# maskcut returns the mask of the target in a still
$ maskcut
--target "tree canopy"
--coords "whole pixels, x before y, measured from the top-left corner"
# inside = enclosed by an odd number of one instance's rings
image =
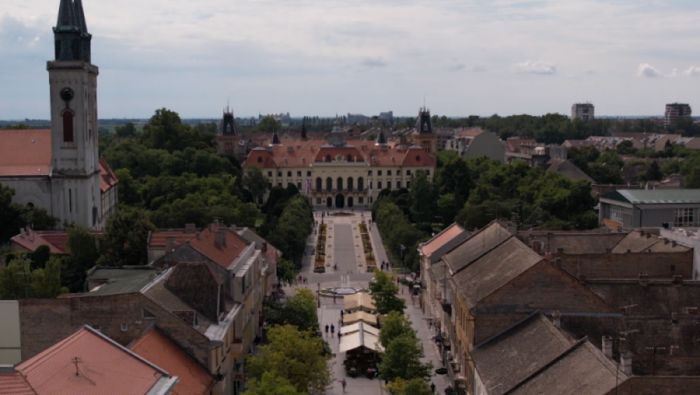
[[[372,292],[372,298],[379,313],[384,315],[393,312],[397,312],[402,315],[405,306],[405,301],[398,296],[398,287],[394,282],[392,277],[388,274],[382,271],[375,269],[374,274],[374,281],[369,283],[369,288]]]
[[[297,294],[283,302],[278,302],[265,309],[263,314],[265,318],[266,323],[271,326],[280,325],[290,325],[294,326],[301,331],[311,331],[313,332],[318,330],[318,320],[316,302],[315,296],[311,290],[304,288],[296,288]]]
[[[414,335],[406,333],[395,338],[389,344],[382,355],[382,359],[378,367],[380,374],[380,378],[391,381],[398,379],[409,380],[417,378],[424,379],[428,379],[432,374],[431,372],[433,367],[432,362],[424,363],[420,361],[424,356],[424,352],[420,340]]]

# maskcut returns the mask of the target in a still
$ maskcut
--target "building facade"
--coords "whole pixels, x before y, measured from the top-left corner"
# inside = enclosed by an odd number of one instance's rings
[[[696,227],[700,226],[700,189],[666,190],[637,190],[623,189],[603,194],[600,198],[599,222],[614,227],[620,227],[628,229],[649,227],[680,228]]]
[[[579,119],[585,123],[594,120],[594,105],[590,103],[574,103],[571,108],[571,120]]]
[[[672,103],[670,104],[666,104],[665,108],[664,119],[664,127],[666,127],[674,125],[678,117],[692,117],[692,110],[689,104],[679,103]]]
[[[421,134],[423,145],[418,146],[403,142],[389,142],[381,131],[376,141],[358,140],[347,140],[344,131],[337,124],[325,140],[303,140],[283,141],[275,134],[269,147],[252,149],[243,165],[243,169],[260,168],[269,182],[269,187],[295,185],[302,193],[308,196],[315,207],[340,208],[371,205],[382,189],[395,190],[409,188],[413,176],[419,171],[424,171],[431,180],[435,173],[434,136],[428,133]]]
[[[97,102],[97,77],[100,71],[91,62],[91,35],[87,29],[81,1],[62,0],[54,33],[55,45],[55,59],[47,63],[50,89],[51,130],[13,130],[0,132],[0,183],[15,190],[13,201],[20,204],[45,208],[49,214],[58,217],[62,223],[77,223],[93,229],[102,229],[117,207],[117,179],[105,161],[99,158]]]

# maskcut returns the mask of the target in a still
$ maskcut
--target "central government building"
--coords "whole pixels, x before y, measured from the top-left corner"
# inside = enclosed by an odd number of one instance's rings
[[[376,140],[347,140],[340,126],[336,125],[324,140],[307,140],[302,130],[302,138],[292,141],[281,141],[276,133],[267,147],[259,147],[251,150],[243,164],[245,170],[255,167],[259,167],[270,182],[270,187],[277,186],[286,187],[291,184],[296,186],[302,194],[308,195],[315,208],[348,208],[371,205],[382,189],[397,190],[403,188],[410,189],[412,176],[419,170],[425,171],[430,179],[434,176],[436,163],[435,155],[436,137],[433,132],[429,112],[422,108],[417,119],[416,130],[413,134],[413,141],[388,141],[382,131]]]

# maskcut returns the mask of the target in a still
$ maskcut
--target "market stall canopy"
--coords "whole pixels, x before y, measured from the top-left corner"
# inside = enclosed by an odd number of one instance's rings
[[[371,295],[367,294],[356,294],[352,295],[344,296],[344,309],[347,311],[376,311],[376,307],[372,299]]]
[[[340,332],[343,336],[351,334],[363,330],[367,333],[369,333],[375,336],[379,336],[379,329],[370,325],[368,325],[363,322],[358,322],[353,324],[341,327]]]
[[[377,352],[383,352],[383,347],[379,344],[378,333],[378,329],[368,326],[364,326],[362,322],[355,324],[359,327],[355,331],[341,336],[340,341],[339,352],[345,352],[363,347],[369,350]]]
[[[377,315],[371,314],[361,311],[356,312],[344,315],[343,320],[343,325],[349,325],[354,324],[358,322],[362,322],[377,327]]]

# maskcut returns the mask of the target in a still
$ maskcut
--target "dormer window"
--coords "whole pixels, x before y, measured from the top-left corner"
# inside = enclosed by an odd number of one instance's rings
[[[420,161],[420,155],[416,155],[415,159],[417,160],[415,161]]]
[[[257,159],[257,161],[258,163],[262,163],[263,162],[262,157],[259,156]]]

